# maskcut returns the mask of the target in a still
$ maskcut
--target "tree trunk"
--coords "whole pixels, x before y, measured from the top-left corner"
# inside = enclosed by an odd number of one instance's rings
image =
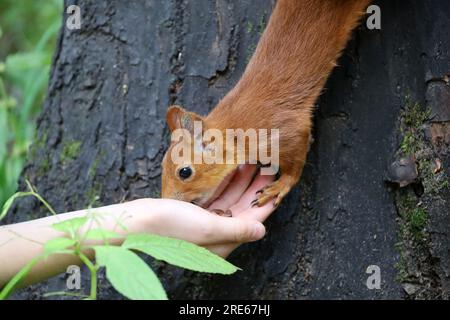
[[[382,0],[374,2],[382,9],[382,30],[368,30],[363,20],[327,84],[315,116],[314,142],[300,183],[289,195],[267,223],[268,234],[263,241],[242,246],[229,258],[243,270],[232,276],[201,275],[153,262],[171,298],[233,298],[307,299],[448,298],[450,290],[450,199],[448,186],[450,119],[450,38],[448,32],[450,21],[450,6],[446,0],[414,1]],[[144,197],[158,197],[160,188],[160,163],[169,141],[169,133],[165,123],[165,113],[168,105],[176,103],[201,114],[207,114],[237,81],[243,72],[274,5],[274,0],[243,1],[225,0],[170,0],[116,1],[76,1],[81,8],[82,25],[80,30],[62,29],[57,45],[46,103],[38,124],[38,137],[31,149],[28,163],[23,174],[59,212],[84,208],[94,202],[104,205]],[[415,158],[428,160],[418,164],[419,176],[415,182],[400,189],[394,184],[386,183],[389,165],[400,157],[399,146],[405,142],[409,116],[414,118],[427,107],[431,107],[431,117],[421,123],[414,122],[411,130],[418,138]],[[25,220],[41,216],[45,210],[35,201],[27,198],[16,206],[8,222]],[[46,291],[65,290],[64,275],[45,283],[22,290],[16,298],[36,298]],[[379,266],[381,274],[381,289],[369,289],[365,283],[371,274],[365,272],[370,265]],[[100,298],[121,298],[103,279],[100,283]],[[426,222],[419,226],[414,219],[417,208],[424,208]],[[408,106],[416,102],[420,105],[420,112]],[[435,159],[441,159],[443,170],[439,171]],[[418,241],[414,231],[421,231]]]

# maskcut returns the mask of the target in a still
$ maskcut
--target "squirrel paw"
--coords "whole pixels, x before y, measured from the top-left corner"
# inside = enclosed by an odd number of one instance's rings
[[[282,200],[290,190],[295,183],[295,180],[289,176],[281,176],[278,180],[273,182],[262,189],[256,192],[256,199],[251,202],[252,206],[259,206],[259,207],[264,205],[272,199],[274,199],[274,206],[276,207],[280,204]]]

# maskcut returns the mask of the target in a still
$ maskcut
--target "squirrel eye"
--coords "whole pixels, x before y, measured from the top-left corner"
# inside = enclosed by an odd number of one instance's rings
[[[185,179],[189,178],[192,174],[192,169],[189,167],[184,167],[180,169],[178,173],[179,177],[184,180]]]

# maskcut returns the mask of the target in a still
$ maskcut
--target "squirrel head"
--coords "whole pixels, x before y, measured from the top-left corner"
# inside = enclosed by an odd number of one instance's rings
[[[208,139],[204,134],[206,130],[214,132],[211,128],[207,128],[204,118],[196,113],[189,112],[178,106],[172,106],[168,108],[166,120],[171,133],[171,143],[162,161],[162,197],[190,202],[205,208],[221,194],[233,177],[238,165],[234,164],[225,164],[224,154],[224,139]],[[221,149],[223,152],[216,152]]]

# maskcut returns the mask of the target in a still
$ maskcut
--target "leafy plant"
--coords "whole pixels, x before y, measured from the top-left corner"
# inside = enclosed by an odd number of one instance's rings
[[[43,203],[46,207],[52,214],[56,215],[55,211],[52,208],[36,191],[28,180],[26,180],[26,183],[29,190],[28,192],[17,192],[6,201],[0,213],[0,221],[4,218],[11,207],[14,201],[18,198],[29,196],[33,196]]]
[[[56,35],[60,27],[62,19],[62,0],[55,0],[42,2],[36,1],[28,1],[2,0],[0,4],[0,206],[17,190],[17,180],[22,170],[29,145],[34,138],[35,130],[35,119],[40,110],[47,85],[50,65],[55,45]]]
[[[106,278],[118,292],[130,299],[167,299],[166,293],[159,279],[153,271],[134,251],[143,253],[176,266],[195,271],[202,272],[225,274],[231,274],[240,269],[206,249],[185,241],[161,236],[146,234],[132,234],[122,235],[114,231],[106,230],[100,227],[103,214],[93,211],[85,215],[56,223],[51,226],[55,229],[62,232],[66,235],[44,243],[44,253],[32,260],[13,277],[0,293],[0,300],[6,299],[29,272],[35,264],[53,254],[74,254],[90,269],[91,279],[90,295],[86,296],[65,292],[58,292],[46,294],[46,296],[57,295],[65,295],[78,296],[90,299],[97,299],[97,273],[100,268],[106,268]],[[53,213],[55,212],[42,197],[38,195],[35,189],[28,183],[30,191],[17,193],[8,200],[3,208],[0,218],[5,216],[16,198],[32,195],[38,198]],[[88,248],[95,250],[96,259],[93,263],[85,254]],[[123,241],[121,246],[110,245],[108,241],[122,237]],[[121,222],[117,220],[117,227],[127,231]],[[91,245],[93,240],[101,240],[102,244]]]

